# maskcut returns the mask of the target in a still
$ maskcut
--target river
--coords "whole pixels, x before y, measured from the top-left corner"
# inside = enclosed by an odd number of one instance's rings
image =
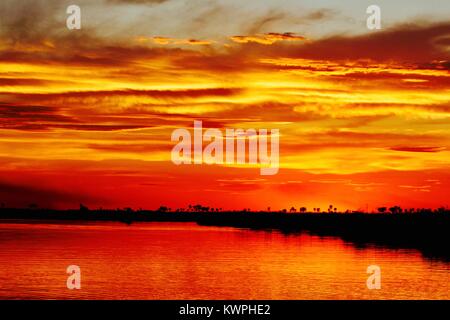
[[[99,222],[80,223],[42,222],[36,223],[12,221],[0,224],[0,299],[450,299],[450,263],[424,258],[418,250],[398,250],[376,247],[358,248],[337,238],[312,236],[308,234],[284,235],[278,232],[257,231],[220,227],[199,226],[194,223],[136,223],[129,226],[121,223]],[[367,275],[366,270],[369,265],[378,265],[381,269],[381,290],[369,290],[366,285]],[[81,271],[81,289],[69,290],[66,285],[67,276],[66,269],[69,265],[78,265]]]

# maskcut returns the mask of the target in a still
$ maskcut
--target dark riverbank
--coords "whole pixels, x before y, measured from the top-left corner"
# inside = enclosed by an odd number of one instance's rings
[[[199,224],[221,226],[229,226],[256,229],[272,229],[279,230],[285,234],[307,232],[321,236],[335,236],[352,243],[359,247],[363,247],[372,244],[385,246],[393,248],[419,249],[427,258],[437,258],[450,261],[450,213],[444,213],[378,214],[352,213],[347,214],[337,213],[307,213],[291,214],[269,213],[231,213],[233,214],[204,215],[200,217]]]
[[[0,219],[45,220],[74,221],[117,221],[129,224],[135,222],[164,222],[195,222],[201,225],[237,227],[258,230],[278,230],[285,234],[307,232],[321,236],[335,236],[361,247],[371,244],[386,246],[392,248],[404,248],[419,249],[427,258],[436,258],[450,261],[450,213],[446,211],[442,212],[410,213],[399,214],[383,213],[372,214],[358,213],[291,213],[269,212],[173,212],[118,210],[55,210],[33,209],[10,209],[2,208],[0,212]]]

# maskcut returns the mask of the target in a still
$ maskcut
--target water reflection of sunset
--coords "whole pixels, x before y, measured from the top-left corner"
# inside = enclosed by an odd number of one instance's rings
[[[130,226],[114,223],[96,223],[91,225],[5,224],[0,226],[0,240],[10,239],[0,243],[0,282],[2,286],[0,298],[79,299],[298,299],[449,299],[448,264],[444,262],[426,260],[416,250],[393,250],[378,248],[357,248],[337,238],[321,238],[304,234],[287,236],[276,232],[271,233],[216,227],[207,227],[183,223],[143,223]],[[67,290],[65,267],[76,262],[82,270],[82,290]],[[366,290],[366,267],[374,263],[382,267],[382,290]],[[10,262],[14,260],[14,268],[10,268]]]

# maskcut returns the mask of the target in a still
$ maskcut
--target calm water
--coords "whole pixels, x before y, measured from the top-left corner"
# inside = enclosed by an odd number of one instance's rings
[[[335,238],[323,238],[307,235],[296,235],[286,236],[278,233],[260,232],[229,228],[205,227],[190,223],[145,223],[128,226],[116,223],[98,223],[78,225],[64,224],[39,224],[1,223],[0,228],[0,298],[67,299],[303,299],[450,299],[450,267],[449,263],[425,260],[418,251],[372,248],[358,249]],[[382,273],[382,290],[368,290],[366,286],[366,267],[372,264],[380,265]],[[71,264],[80,265],[82,290],[67,290],[66,285],[66,267]]]

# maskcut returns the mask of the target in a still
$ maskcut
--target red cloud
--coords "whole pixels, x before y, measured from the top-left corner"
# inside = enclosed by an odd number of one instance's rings
[[[446,149],[446,147],[415,147],[402,146],[398,147],[392,147],[388,149],[396,151],[413,152],[438,152],[445,151]]]

